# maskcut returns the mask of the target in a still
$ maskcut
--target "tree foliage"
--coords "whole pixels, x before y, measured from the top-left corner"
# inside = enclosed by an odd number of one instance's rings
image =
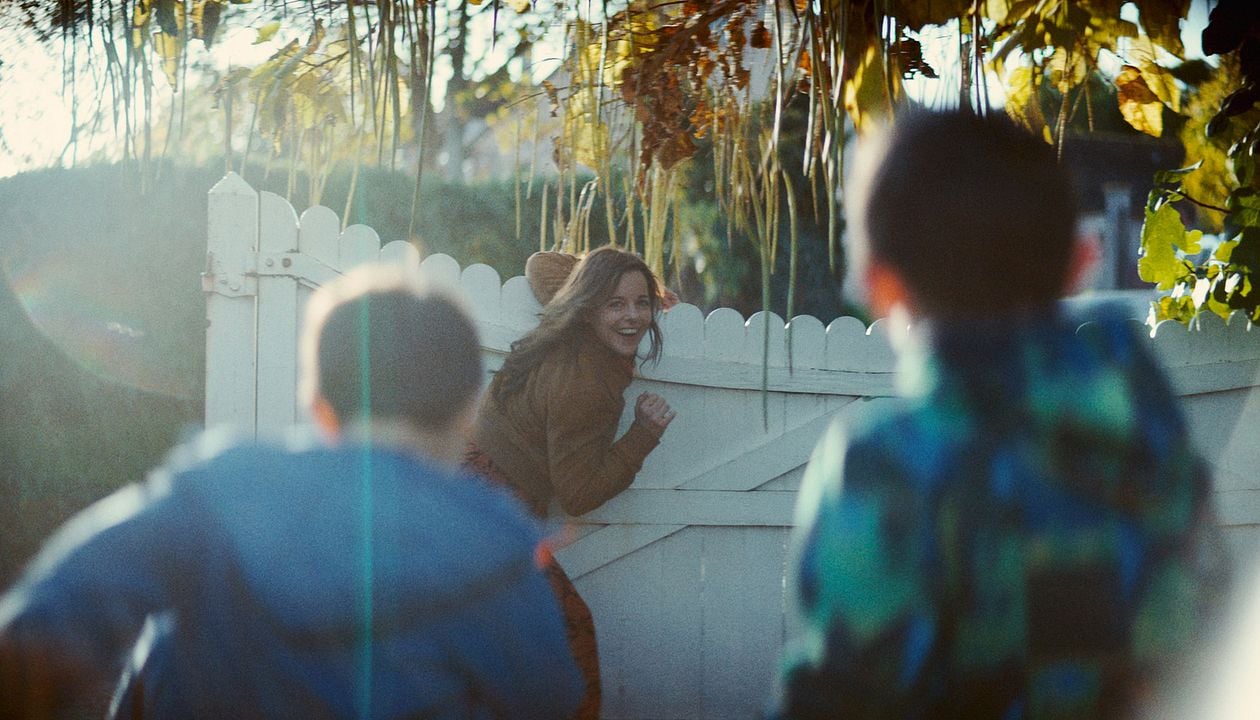
[[[590,213],[599,212],[613,242],[638,248],[659,271],[681,263],[686,249],[676,233],[687,171],[703,142],[710,143],[715,199],[733,242],[749,243],[760,259],[766,301],[777,256],[796,247],[798,219],[807,211],[824,222],[834,269],[846,136],[895,115],[907,101],[907,80],[921,78],[953,83],[956,103],[989,113],[991,79],[1002,83],[1004,111],[1062,150],[1082,115],[1091,127],[1096,110],[1090,84],[1111,83],[1119,112],[1133,129],[1157,137],[1175,129],[1185,146],[1187,171],[1157,177],[1142,238],[1141,275],[1172,294],[1159,304],[1158,316],[1188,319],[1201,310],[1258,312],[1253,287],[1258,183],[1253,158],[1260,136],[1260,38],[1255,2],[1220,0],[1204,35],[1204,51],[1219,58],[1210,63],[1186,62],[1181,34],[1192,0],[601,0],[377,0],[290,5],[276,0],[135,0],[117,6],[108,0],[49,3],[25,0],[3,11],[47,41],[73,34],[95,35],[129,102],[147,100],[122,113],[136,156],[151,153],[154,144],[142,119],[159,76],[173,89],[189,86],[190,67],[215,77],[212,87],[226,126],[224,156],[238,165],[284,163],[305,169],[315,198],[335,162],[397,164],[399,147],[415,147],[417,176],[468,116],[488,117],[528,97],[532,85],[551,107],[552,123],[525,112],[514,137],[554,141],[554,171],[542,181],[544,244],[579,250],[589,244]],[[253,26],[261,43],[288,38],[265,62],[225,70],[195,61],[195,46],[211,47],[231,24]],[[453,90],[440,135],[427,122],[436,107],[435,70],[451,60]],[[783,147],[783,119],[790,110],[805,116],[804,154],[788,163]],[[525,64],[536,44],[546,41],[559,50],[561,68],[543,80]],[[1196,205],[1201,222],[1227,239],[1200,246],[1184,229],[1178,207]],[[946,36],[957,46],[949,68],[932,66],[924,47]],[[494,42],[515,48],[497,66],[468,71],[477,54],[493,54]],[[491,19],[491,48],[473,48],[469,20]],[[249,127],[243,147],[233,145],[242,121]]]
[[[1260,98],[1260,6],[1236,0],[1222,0],[1214,9],[1203,35],[1204,52],[1220,56],[1220,64],[1211,76],[1193,88],[1187,122],[1181,135],[1190,164],[1185,169],[1158,173],[1149,198],[1142,238],[1141,278],[1171,293],[1158,301],[1154,313],[1157,319],[1193,320],[1200,312],[1210,311],[1224,318],[1239,310],[1254,322],[1260,321],[1260,294],[1254,286],[1260,279],[1260,181],[1256,169],[1256,156],[1260,151],[1260,112],[1254,106]],[[1177,208],[1194,208],[1205,227],[1217,233],[1215,246],[1206,251],[1200,243],[1198,230],[1187,231]]]

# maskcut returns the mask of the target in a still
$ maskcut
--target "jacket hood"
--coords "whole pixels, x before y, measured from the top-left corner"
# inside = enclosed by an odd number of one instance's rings
[[[374,636],[383,637],[440,621],[478,599],[511,587],[534,567],[533,550],[539,539],[537,528],[505,493],[487,483],[403,451],[362,446],[309,449],[298,453],[253,446],[230,449],[177,479],[187,492],[197,493],[228,548],[219,560],[222,582],[239,584],[238,594],[258,618],[295,642],[318,645],[350,642],[370,626]]]

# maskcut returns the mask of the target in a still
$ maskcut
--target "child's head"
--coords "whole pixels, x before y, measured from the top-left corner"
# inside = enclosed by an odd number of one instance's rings
[[[451,295],[424,287],[414,276],[381,265],[357,269],[319,289],[311,298],[302,340],[301,367],[303,400],[312,407],[322,400],[342,424],[360,419],[402,420],[423,431],[445,431],[469,409],[482,381],[482,361],[475,326]]]
[[[914,111],[900,116],[873,154],[866,156],[854,185],[856,198],[851,207],[853,261],[866,280],[873,304],[878,309],[890,275],[913,314],[929,317],[985,316],[1049,304],[1062,294],[1068,281],[1075,239],[1076,211],[1073,190],[1051,147],[1002,116],[981,117],[971,113]]]

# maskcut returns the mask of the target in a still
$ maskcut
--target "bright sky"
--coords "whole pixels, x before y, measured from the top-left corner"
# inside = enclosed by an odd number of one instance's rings
[[[11,30],[0,28],[0,55],[5,59],[0,69],[0,178],[27,170],[94,159],[98,155],[115,156],[121,139],[110,119],[80,135],[77,147],[70,144],[74,119],[90,117],[92,108],[109,97],[110,80],[98,69],[94,75],[83,61],[64,63],[60,48],[17,39]],[[957,48],[957,32],[946,27],[924,33],[922,38],[926,60],[943,76],[939,80],[920,78],[908,82],[908,90],[913,97],[930,103],[949,102],[958,93],[957,69],[951,59]],[[216,66],[224,68],[231,64],[252,64],[270,55],[277,48],[297,35],[283,31],[270,42],[254,46],[255,31],[241,29],[219,39],[211,56]],[[1207,18],[1207,0],[1196,0],[1182,34],[1189,57],[1201,54],[1199,37]],[[490,36],[489,17],[484,12],[475,22],[470,36],[477,39]],[[452,69],[443,57],[436,69],[435,87],[438,97]],[[154,99],[159,105],[169,102],[169,89],[160,73],[156,73]],[[63,82],[63,67],[81,67],[78,83]],[[1004,96],[997,78],[990,78],[990,97],[998,104]],[[506,54],[505,44],[492,49],[481,41],[473,52]],[[1136,11],[1132,4],[1125,5],[1121,16],[1134,20]],[[547,71],[545,59],[534,71]],[[101,52],[99,45],[92,52]]]

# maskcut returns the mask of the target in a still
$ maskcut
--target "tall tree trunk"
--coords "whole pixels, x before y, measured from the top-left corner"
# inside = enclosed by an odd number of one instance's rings
[[[463,168],[465,155],[464,136],[464,123],[457,109],[457,100],[469,86],[466,67],[468,24],[469,18],[466,1],[460,0],[457,5],[454,27],[454,33],[448,50],[453,72],[446,89],[446,101],[442,113],[443,148],[446,154],[446,178],[452,182],[464,182]]]

